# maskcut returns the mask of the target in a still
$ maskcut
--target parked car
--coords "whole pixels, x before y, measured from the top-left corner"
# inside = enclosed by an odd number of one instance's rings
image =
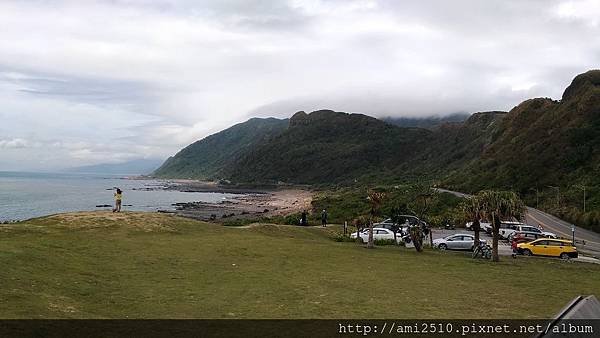
[[[392,219],[388,218],[381,222],[375,223],[374,222],[373,226],[379,228],[384,228],[392,231],[396,231],[399,234],[407,231],[408,227],[409,226],[402,225],[402,226],[397,224],[392,221]]]
[[[374,227],[382,227],[386,228],[394,226],[396,226],[398,225],[394,222],[393,222],[391,218],[388,218],[380,222],[374,223]]]
[[[418,217],[410,215],[400,215],[398,217],[399,223],[395,223],[390,217],[380,222],[372,224],[375,227],[388,229],[393,231],[395,230],[399,233],[407,234],[409,226],[419,225],[419,223],[422,227],[427,228],[427,223],[419,219]]]
[[[455,225],[450,222],[445,222],[444,225],[444,229],[449,230],[455,230]]]
[[[481,222],[480,220],[480,230],[485,231],[484,228],[485,226],[489,226],[491,230],[491,224],[487,222]],[[467,222],[465,225],[465,229],[471,231],[475,230],[472,228],[473,222]]]
[[[506,229],[516,225],[523,224],[522,222],[514,221],[501,221],[499,229],[499,233],[500,231],[501,233],[502,229]],[[481,228],[487,233],[491,235],[492,233],[492,225],[491,223],[487,223],[486,225]]]
[[[513,253],[517,253],[518,251],[518,244],[523,243],[528,243],[540,238],[547,238],[546,236],[540,233],[536,232],[515,232],[509,236],[509,242],[511,243],[511,247],[513,251]]]
[[[440,238],[433,240],[433,246],[441,250],[451,249],[460,250],[473,250],[474,246],[474,236],[469,234],[454,234],[444,238]],[[480,239],[480,242],[486,243],[485,240]]]
[[[414,226],[416,225],[427,226],[427,223],[421,220],[417,217],[412,215],[399,215],[398,217],[399,221],[399,225],[408,226]]]
[[[394,232],[388,229],[377,227],[373,229],[373,240],[394,240]],[[350,237],[355,239],[359,237],[363,243],[367,243],[369,235],[369,228],[363,230],[359,233],[355,232],[350,235]],[[396,240],[399,244],[403,241],[399,232],[396,236]]]
[[[554,233],[542,231],[537,227],[521,223],[519,224],[510,225],[509,227],[500,229],[499,234],[501,239],[506,239],[511,240],[514,233],[519,232],[532,232],[537,233],[546,237],[552,238],[556,238],[556,235]]]
[[[515,232],[510,235],[509,237],[509,241],[511,242],[515,241],[518,243],[530,242],[537,239],[542,238],[548,238],[547,236],[542,233],[538,232],[522,231],[518,231],[520,232]]]
[[[521,243],[517,245],[517,249],[518,253],[528,256],[534,255],[558,257],[565,259],[578,257],[578,253],[576,248],[571,241],[567,240],[553,239],[538,239],[528,243]]]

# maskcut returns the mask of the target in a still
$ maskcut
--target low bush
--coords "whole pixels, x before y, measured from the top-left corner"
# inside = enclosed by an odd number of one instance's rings
[[[248,225],[255,222],[255,220],[249,219],[233,219],[231,220],[227,220],[222,222],[222,225],[225,226],[236,227]]]
[[[374,242],[374,244],[379,246],[390,245],[394,245],[396,244],[394,240],[392,239],[375,239]]]
[[[338,233],[334,235],[333,240],[337,242],[354,242],[357,240],[352,238],[351,238],[348,236],[344,235],[340,233]]]

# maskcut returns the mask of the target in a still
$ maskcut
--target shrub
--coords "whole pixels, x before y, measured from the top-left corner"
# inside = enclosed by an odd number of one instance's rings
[[[237,219],[233,220],[234,219],[230,220],[223,221],[222,225],[225,226],[235,227],[244,226],[255,222],[255,220],[249,219]]]
[[[293,213],[295,214],[286,215],[283,219],[284,224],[291,225],[299,225],[299,222],[301,218],[301,214],[299,213]]]
[[[333,238],[334,241],[339,242],[355,242],[356,240],[357,239],[353,239],[348,236],[346,236],[340,233],[336,233],[334,237]]]
[[[395,245],[395,241],[392,239],[375,239],[374,242],[375,245],[383,246],[386,245]]]

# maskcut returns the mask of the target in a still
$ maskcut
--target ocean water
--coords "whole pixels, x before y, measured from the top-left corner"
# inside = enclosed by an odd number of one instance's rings
[[[96,205],[113,205],[114,188],[119,187],[123,192],[123,205],[122,210],[141,211],[174,210],[172,203],[201,201],[206,202],[215,202],[234,197],[234,194],[183,192],[160,189],[166,182],[155,180],[132,180],[110,175],[78,174],[31,173],[9,172],[0,172],[0,221],[21,220],[63,212],[78,211],[107,210],[111,208],[97,208]]]

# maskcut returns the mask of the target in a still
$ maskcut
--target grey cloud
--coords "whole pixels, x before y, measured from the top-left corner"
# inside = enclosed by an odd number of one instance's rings
[[[26,148],[29,146],[29,142],[26,140],[18,138],[13,138],[15,139],[0,139],[0,149],[19,149]]]
[[[0,149],[0,170],[21,164],[30,168],[101,161],[139,157],[166,157],[193,141],[252,116],[288,117],[296,111],[326,108],[382,116],[446,114],[459,111],[506,110],[533,96],[558,98],[574,76],[596,66],[600,51],[600,3],[592,0],[471,0],[434,0],[412,1],[376,0],[230,0],[183,1],[169,0],[119,0],[86,2],[66,1],[0,2],[0,138],[5,143]],[[30,147],[15,148],[15,139],[28,140]]]
[[[69,101],[99,104],[105,105],[116,104],[141,104],[139,103],[151,104],[156,101],[155,93],[156,89],[153,89],[147,84],[134,81],[116,80],[106,78],[94,77],[95,78],[75,77],[63,74],[51,74],[9,69],[0,66],[0,82],[6,82],[18,87],[18,91],[32,95],[52,97],[64,99]]]
[[[210,0],[200,1],[160,0],[158,1],[115,1],[116,4],[138,8],[142,7],[157,12],[170,14],[185,17],[194,20],[214,20],[228,29],[241,30],[255,30],[268,31],[273,29],[278,30],[296,30],[304,26],[310,21],[310,17],[293,7],[290,1],[239,0]]]

